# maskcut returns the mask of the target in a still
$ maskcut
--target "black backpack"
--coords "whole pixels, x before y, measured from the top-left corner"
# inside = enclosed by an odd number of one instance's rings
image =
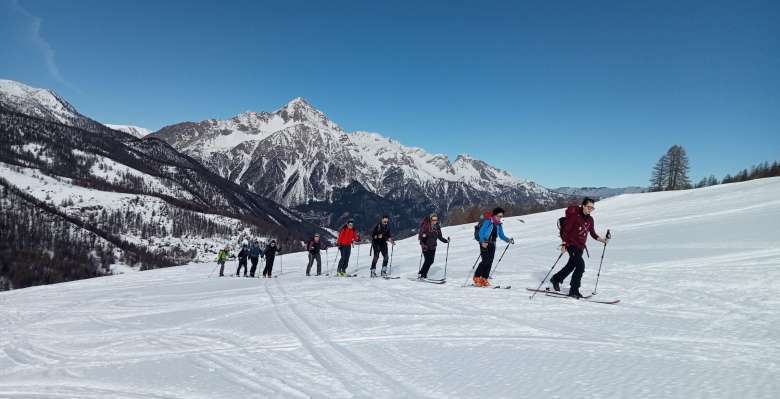
[[[475,225],[474,238],[476,241],[480,241],[480,231],[485,221],[492,217],[492,213],[486,212],[481,217],[477,224]]]

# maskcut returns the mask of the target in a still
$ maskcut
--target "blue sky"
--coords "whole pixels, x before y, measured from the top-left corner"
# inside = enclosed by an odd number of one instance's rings
[[[719,177],[761,161],[780,159],[780,1],[678,1],[398,2],[300,1],[296,2],[214,1],[0,1],[0,77],[55,90],[85,114],[103,122],[133,124],[154,129],[177,122],[228,117],[246,110],[274,110],[294,97],[303,96],[346,129],[376,131],[410,145],[453,156],[464,152],[544,185],[607,186],[646,185],[653,163],[674,143],[687,148],[695,180],[711,173]]]

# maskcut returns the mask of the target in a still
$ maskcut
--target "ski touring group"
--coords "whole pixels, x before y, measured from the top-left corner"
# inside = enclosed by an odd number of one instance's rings
[[[608,229],[604,237],[596,233],[594,220],[595,200],[586,197],[580,204],[567,207],[564,216],[558,219],[561,252],[550,270],[536,289],[528,288],[534,294],[541,291],[549,296],[571,297],[578,299],[588,299],[593,295],[585,296],[580,293],[581,282],[585,267],[584,254],[588,253],[587,242],[589,236],[606,246],[611,237]],[[499,239],[507,244],[495,266],[500,262],[510,245],[515,244],[515,240],[505,234],[503,225],[504,209],[498,207],[490,211],[484,212],[474,228],[474,238],[478,245],[479,255],[469,276],[472,284],[463,284],[478,287],[511,288],[507,286],[493,286],[490,281]],[[421,251],[417,277],[412,280],[443,285],[446,281],[446,270],[450,238],[443,236],[438,215],[433,213],[424,217],[420,224],[417,236]],[[275,257],[281,250],[274,239],[262,250],[257,239],[250,243],[245,240],[236,256],[231,255],[229,245],[219,251],[217,259],[220,277],[224,276],[225,262],[229,259],[238,258],[238,267],[234,275],[248,277],[255,277],[259,260],[266,259],[262,274],[264,278],[276,277],[273,273]],[[370,278],[398,279],[392,273],[392,257],[395,244],[389,216],[384,215],[370,231],[371,255]],[[350,219],[339,230],[336,243],[337,251],[335,277],[357,277],[347,272],[356,243],[359,256],[361,237],[355,227],[354,220]],[[323,276],[321,251],[327,251],[329,247],[318,234],[314,234],[305,244],[309,259],[305,269],[306,276]],[[440,242],[447,245],[444,266],[444,278],[436,279],[427,277],[436,257],[437,247]],[[564,254],[568,254],[568,261],[556,274],[550,275]],[[571,275],[568,292],[561,292],[561,285]],[[380,271],[376,271],[380,255],[382,259]],[[549,276],[550,287],[542,289]],[[596,283],[597,288],[601,267],[600,262]],[[601,301],[605,303],[617,303],[617,301]],[[248,260],[252,267],[247,271]],[[316,271],[311,271],[316,261]],[[329,266],[326,275],[331,276]],[[601,263],[605,254],[602,250]]]

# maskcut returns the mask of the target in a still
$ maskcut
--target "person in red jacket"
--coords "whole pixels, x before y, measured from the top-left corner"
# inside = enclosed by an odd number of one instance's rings
[[[595,232],[594,220],[591,214],[595,209],[594,200],[590,198],[585,198],[582,202],[580,206],[571,206],[566,209],[565,214],[565,222],[561,229],[561,236],[563,240],[561,247],[561,251],[567,251],[569,255],[569,259],[566,265],[557,273],[552,277],[550,281],[555,291],[560,291],[560,285],[567,276],[573,272],[570,283],[569,297],[581,298],[582,296],[579,292],[579,288],[581,284],[581,279],[584,272],[585,264],[582,254],[586,249],[587,238],[588,234],[594,239],[605,244],[607,243],[608,239],[602,238]]]
[[[338,264],[337,275],[342,277],[346,277],[346,270],[348,266],[351,252],[351,249],[355,242],[359,242],[360,238],[359,234],[354,228],[354,221],[350,219],[340,230],[337,242],[339,249],[341,258]]]

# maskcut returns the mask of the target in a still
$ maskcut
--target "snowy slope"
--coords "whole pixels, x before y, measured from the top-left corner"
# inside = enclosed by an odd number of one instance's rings
[[[615,235],[607,250],[597,298],[621,298],[620,305],[605,305],[539,296],[530,301],[523,287],[535,286],[556,258],[556,220],[561,211],[524,216],[526,224],[508,218],[505,230],[518,240],[496,271],[494,282],[513,285],[513,290],[461,288],[476,256],[471,225],[447,227],[444,234],[452,237],[448,269],[449,283],[442,286],[399,280],[303,278],[304,254],[285,255],[277,260],[278,280],[208,278],[214,264],[199,264],[0,293],[0,397],[225,398],[261,397],[368,398],[428,397],[433,398],[777,398],[780,394],[780,331],[780,236],[776,224],[780,217],[780,177],[686,191],[624,195],[597,202],[596,226],[599,233],[610,227]],[[420,252],[413,239],[400,241],[394,252],[394,272],[408,278],[416,273]],[[599,243],[592,242],[582,292],[592,291],[600,251]],[[367,274],[367,246],[352,271]],[[444,246],[431,275],[442,274]],[[332,269],[334,252],[329,251],[329,264]]]
[[[129,125],[105,124],[108,127],[112,129],[121,131],[132,135],[138,138],[142,138],[151,133],[151,130],[137,126]]]
[[[627,187],[614,188],[606,187],[560,187],[551,189],[552,191],[578,197],[588,197],[600,199],[603,199],[623,194],[629,194],[640,193],[649,191],[647,188],[635,186],[631,186]]]

